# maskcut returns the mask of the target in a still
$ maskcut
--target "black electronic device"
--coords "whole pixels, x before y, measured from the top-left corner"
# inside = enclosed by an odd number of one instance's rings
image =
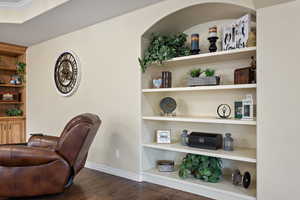
[[[221,149],[223,145],[223,138],[222,134],[216,134],[197,132],[192,132],[189,136],[188,142],[188,146],[193,147],[199,148],[206,149],[214,150]]]

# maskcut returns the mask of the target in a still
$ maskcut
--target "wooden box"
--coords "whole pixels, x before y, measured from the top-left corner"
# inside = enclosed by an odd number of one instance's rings
[[[234,83],[237,84],[247,84],[256,83],[256,69],[252,67],[248,67],[244,68],[236,69],[234,72]]]

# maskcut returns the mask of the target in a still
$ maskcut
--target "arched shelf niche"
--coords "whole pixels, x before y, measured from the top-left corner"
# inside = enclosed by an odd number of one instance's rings
[[[250,13],[256,16],[256,12],[254,9],[236,4],[230,3],[218,3],[214,2],[210,3],[206,2],[207,3],[202,3],[186,7],[172,13],[164,17],[151,26],[142,36],[141,47],[143,54],[144,49],[147,48],[152,33],[169,34],[173,33],[184,32],[189,29],[195,26],[202,24],[206,24],[210,22],[218,21],[223,20],[231,20],[236,19],[240,17],[245,14]]]

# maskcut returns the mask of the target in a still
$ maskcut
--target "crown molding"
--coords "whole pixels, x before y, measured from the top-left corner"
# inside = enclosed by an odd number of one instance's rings
[[[16,8],[20,8],[32,2],[32,0],[22,0],[18,2],[0,2],[0,7]]]

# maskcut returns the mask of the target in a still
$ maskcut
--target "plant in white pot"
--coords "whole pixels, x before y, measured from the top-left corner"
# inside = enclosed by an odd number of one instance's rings
[[[207,69],[204,71],[203,72],[200,68],[198,69],[194,69],[190,71],[190,76],[188,79],[188,86],[208,86],[219,85],[220,83],[220,77],[215,75],[215,70],[211,69]]]

